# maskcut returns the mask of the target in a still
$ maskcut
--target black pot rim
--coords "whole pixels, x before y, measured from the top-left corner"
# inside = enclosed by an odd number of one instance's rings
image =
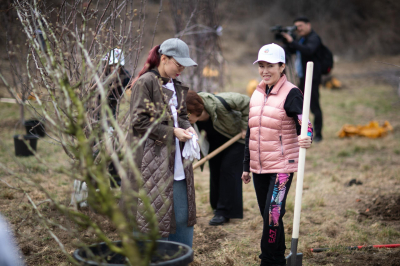
[[[193,256],[193,249],[187,245],[185,244],[173,241],[163,240],[156,240],[156,242],[160,243],[164,243],[178,245],[183,246],[187,248],[188,252],[182,256],[179,257],[168,261],[155,264],[151,263],[150,264],[150,265],[159,266],[171,265],[171,263],[174,263],[190,257]],[[79,250],[80,252],[81,248],[74,250],[73,257],[76,259],[81,262],[85,262],[87,264],[95,266],[99,266],[103,265],[97,262],[89,260],[87,260],[79,255]],[[103,242],[89,246],[90,247],[94,247],[99,245],[106,244],[107,243]],[[110,265],[117,266],[126,266],[126,264],[112,264]],[[113,241],[113,243],[117,243],[121,242],[120,240],[118,241]]]

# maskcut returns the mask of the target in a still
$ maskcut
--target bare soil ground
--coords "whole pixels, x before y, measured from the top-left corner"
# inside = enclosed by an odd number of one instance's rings
[[[363,62],[337,62],[333,74],[345,84],[344,88],[337,90],[320,89],[324,117],[324,140],[320,143],[315,143],[307,153],[299,243],[299,251],[304,253],[303,265],[352,265],[359,266],[386,265],[391,266],[400,265],[400,249],[374,249],[354,251],[346,250],[347,246],[362,245],[393,244],[400,242],[400,100],[394,88],[376,75],[369,75],[378,71],[384,75],[393,67],[376,63],[377,59],[370,59]],[[252,184],[244,185],[243,191],[244,203],[244,220],[234,219],[224,226],[212,227],[207,224],[213,215],[208,200],[209,187],[207,166],[203,172],[196,170],[195,181],[198,222],[195,228],[194,243],[195,261],[190,265],[259,265],[259,244],[262,228],[262,223]],[[0,181],[0,212],[10,223],[27,265],[71,265],[57,244],[38,220],[34,211],[23,194],[15,192]],[[21,173],[40,182],[66,204],[69,200],[72,183],[64,176],[55,174],[45,165],[37,164],[34,158],[19,158],[14,161],[12,136],[15,132],[14,126],[18,118],[18,109],[15,105],[1,103],[0,136],[0,162],[8,168]],[[57,227],[51,229],[64,245],[67,252],[71,253],[78,247],[77,242],[93,243],[98,242],[91,230],[76,228],[64,217],[60,216],[53,207],[43,200],[47,198],[39,191],[31,191],[31,197],[41,211],[65,227],[74,229],[72,234],[67,234]],[[344,123],[365,124],[375,119],[381,124],[387,119],[395,130],[383,138],[375,139],[358,138],[340,139],[335,135]],[[46,137],[38,142],[38,153],[51,165],[68,164],[62,149]],[[229,89],[245,93],[242,81],[257,78],[256,68],[229,69],[233,76]],[[286,245],[290,248],[293,214],[295,181],[289,194],[285,219]],[[113,239],[116,235],[114,226],[104,218],[92,213],[92,219],[99,221]],[[0,179],[11,184],[20,182],[11,177],[7,170],[0,168]],[[311,253],[309,248],[329,247],[329,252]],[[399,64],[400,58],[385,58],[386,62]],[[348,185],[352,179],[360,181],[360,185]]]

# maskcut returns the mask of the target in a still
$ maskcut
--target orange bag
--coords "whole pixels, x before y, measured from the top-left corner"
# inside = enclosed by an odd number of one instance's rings
[[[377,121],[372,121],[368,123],[370,124],[364,125],[360,125],[354,126],[356,125],[345,124],[342,128],[338,133],[338,136],[341,138],[355,136],[362,136],[370,138],[376,138],[384,136],[390,131],[393,131],[393,127],[391,125],[388,121],[385,121],[383,125],[381,126],[380,127]]]

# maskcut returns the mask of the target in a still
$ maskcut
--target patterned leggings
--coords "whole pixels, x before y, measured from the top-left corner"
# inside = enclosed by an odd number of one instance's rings
[[[288,174],[284,173],[279,174],[276,173],[272,174],[253,174],[253,180],[256,193],[257,199],[261,214],[264,220],[262,237],[261,242],[261,253],[260,258],[262,261],[262,265],[267,264],[286,265],[285,254],[285,243],[284,228],[282,220],[285,213],[286,198],[293,178],[293,173]]]

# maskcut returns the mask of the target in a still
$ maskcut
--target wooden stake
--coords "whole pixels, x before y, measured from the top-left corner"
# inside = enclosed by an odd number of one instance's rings
[[[193,169],[195,169],[202,165],[203,164],[228,147],[241,138],[242,134],[243,133],[238,133],[237,135],[228,141],[212,152],[193,165]]]

